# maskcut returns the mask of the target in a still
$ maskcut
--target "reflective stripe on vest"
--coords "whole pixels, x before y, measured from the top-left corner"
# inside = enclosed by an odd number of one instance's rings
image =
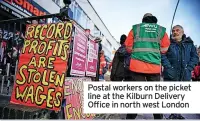
[[[137,41],[141,41],[154,42],[158,42],[158,40],[154,38],[138,38],[134,40]]]
[[[150,48],[134,48],[133,52],[155,52],[159,53],[160,51],[161,50]]]

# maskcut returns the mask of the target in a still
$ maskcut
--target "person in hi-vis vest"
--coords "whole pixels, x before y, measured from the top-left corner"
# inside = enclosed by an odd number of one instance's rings
[[[150,13],[146,13],[142,19],[142,23],[134,25],[133,25],[131,30],[129,33],[125,42],[125,45],[128,52],[131,53],[130,65],[129,69],[131,70],[131,80],[129,81],[160,81],[161,75],[161,53],[166,53],[170,44],[170,41],[168,36],[166,32],[166,28],[163,27],[157,24],[157,18]],[[127,114],[127,119],[135,119],[137,116],[137,114]],[[154,119],[162,119],[164,115],[160,114],[154,114]]]

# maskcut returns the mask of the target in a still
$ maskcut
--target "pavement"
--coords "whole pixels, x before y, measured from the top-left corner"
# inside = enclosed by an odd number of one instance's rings
[[[125,119],[126,115],[127,114],[100,114],[102,115],[98,115],[95,119]],[[142,119],[149,120],[147,119],[151,120],[154,119],[152,114],[138,114],[137,119],[136,117],[136,121],[138,119]],[[200,119],[200,114],[182,114],[183,117],[185,117],[185,119],[192,119],[197,120],[195,119]],[[165,119],[171,114],[164,114],[164,119]]]

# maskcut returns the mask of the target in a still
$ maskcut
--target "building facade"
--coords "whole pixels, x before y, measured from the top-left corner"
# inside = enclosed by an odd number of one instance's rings
[[[51,13],[47,11],[42,7],[38,4],[32,0],[0,0],[0,11],[1,19],[0,17],[1,21],[3,19],[7,20],[6,19],[16,18],[20,18],[32,16],[39,16],[48,14]]]
[[[72,2],[70,6],[69,6],[71,10],[69,14],[70,14],[71,18],[74,20],[85,29],[89,29],[90,30],[90,34],[95,37],[99,37],[102,38],[102,43],[105,54],[108,58],[112,59],[114,55],[113,51],[117,49],[119,46],[119,44],[111,34],[107,28],[106,26],[98,15],[97,13],[88,0],[71,0]],[[59,12],[60,8],[64,6],[63,0],[38,0],[33,0],[47,10],[50,13],[55,13]],[[48,1],[48,5],[47,2],[47,1]]]
[[[89,29],[90,30],[90,34],[95,37],[100,37],[102,40],[102,46],[106,56],[111,59],[113,58],[114,54],[113,52],[119,47],[119,44],[111,34],[97,13],[88,0],[71,0],[72,2],[70,6],[70,12],[69,10],[70,17],[74,20],[85,29]],[[0,11],[1,17],[0,15],[0,20],[4,20],[14,18],[21,18],[31,16],[38,16],[48,14],[59,13],[62,6],[63,7],[64,5],[63,0],[0,0]]]

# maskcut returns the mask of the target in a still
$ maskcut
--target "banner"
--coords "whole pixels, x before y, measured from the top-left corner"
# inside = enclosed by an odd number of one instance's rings
[[[88,39],[86,35],[85,36],[85,32],[80,29],[80,28],[75,25],[75,32],[73,44],[73,52],[72,59],[71,70],[70,75],[79,76],[85,76],[86,67],[87,53],[87,43]]]
[[[95,41],[91,40],[90,39],[89,44],[88,57],[87,61],[86,76],[96,77],[97,66],[98,58],[98,43],[95,43]]]
[[[91,78],[81,77],[83,78],[77,77],[67,77],[65,81],[65,93],[64,93],[66,101],[65,108],[64,107],[65,115],[65,119],[92,119],[94,116],[94,114],[83,114],[83,83],[85,81],[91,81]]]
[[[63,97],[63,89],[65,78],[65,74],[67,69],[67,65],[69,46],[71,38],[72,28],[72,23],[66,22],[67,23],[45,24],[31,25],[27,25],[24,45],[19,60],[18,68],[15,82],[11,98],[11,103],[24,105],[29,106],[49,109],[59,111],[61,106]]]
[[[31,0],[0,0],[1,3],[3,4],[7,7],[11,9],[12,11],[11,13],[15,15],[17,15],[15,14],[20,15],[16,17],[23,16],[21,17],[34,16],[42,16],[50,13],[47,11],[33,0],[29,1]]]

